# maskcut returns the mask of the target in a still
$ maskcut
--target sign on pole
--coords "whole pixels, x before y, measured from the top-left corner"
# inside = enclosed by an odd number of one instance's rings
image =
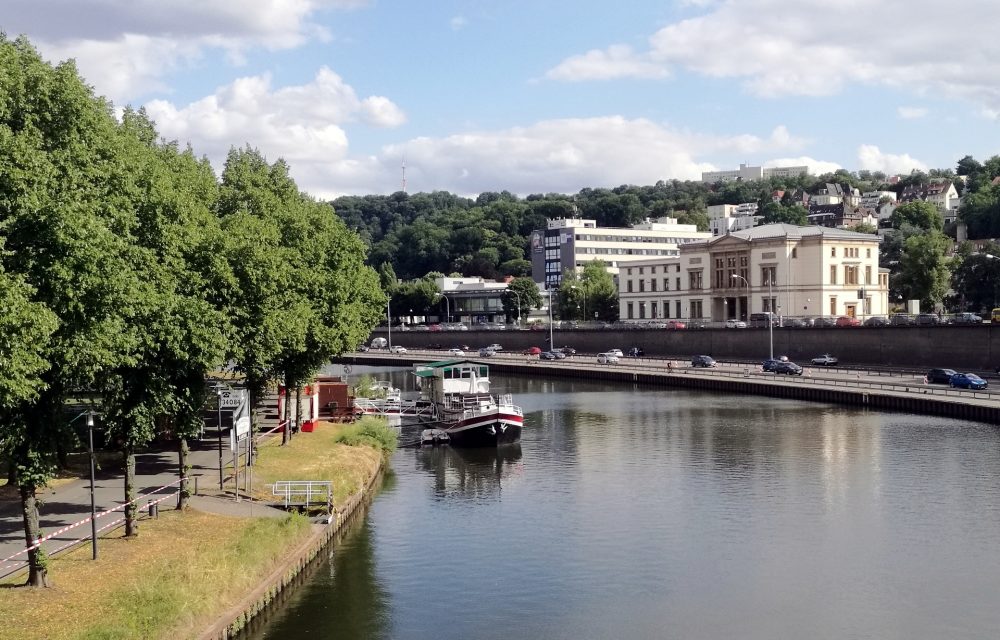
[[[219,398],[219,405],[221,409],[237,409],[244,399],[246,392],[244,389],[221,390]]]

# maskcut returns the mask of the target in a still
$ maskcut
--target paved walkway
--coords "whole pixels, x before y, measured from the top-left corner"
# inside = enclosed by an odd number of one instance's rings
[[[193,497],[192,506],[212,512],[233,515],[250,515],[251,503],[245,500],[237,505],[232,495],[232,480],[227,481],[225,493],[219,490],[218,430],[214,410],[211,419],[206,419],[207,425],[204,440],[192,440],[189,461],[192,493],[195,489],[195,477],[199,496]],[[90,477],[39,492],[40,525],[43,537],[90,516]],[[149,502],[177,491],[178,483],[156,493],[157,489],[178,481],[178,458],[176,450],[153,450],[136,456],[136,490],[141,510]],[[25,553],[10,562],[2,561],[25,548],[24,528],[19,499],[0,500],[0,577],[16,568],[16,561],[24,561]],[[97,513],[122,505],[124,501],[124,473],[119,471],[97,473],[94,491]],[[57,535],[42,544],[49,553],[79,538],[90,538],[91,526],[89,522]],[[265,431],[276,426],[276,400],[272,397],[265,401],[261,426]],[[228,443],[228,422],[223,413],[223,462],[232,466],[232,455]],[[121,510],[97,519],[98,529],[122,517]],[[157,504],[161,510],[176,509],[176,494]],[[267,515],[267,506],[256,502],[252,507],[254,516]]]

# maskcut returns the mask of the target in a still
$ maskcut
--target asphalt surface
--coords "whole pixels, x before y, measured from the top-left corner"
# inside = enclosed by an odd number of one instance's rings
[[[219,491],[219,477],[218,428],[215,410],[207,413],[204,439],[191,441],[189,458],[191,490],[195,492],[195,478],[199,495],[192,502],[193,507],[217,513],[249,516],[250,504],[236,503],[233,497],[233,484],[231,479],[226,482],[226,491]],[[175,509],[177,504],[178,474],[178,457],[175,447],[168,450],[160,448],[137,454],[135,481],[139,507],[145,513],[147,503],[168,496],[156,506],[162,511]],[[41,533],[45,536],[89,517],[91,512],[90,484],[89,477],[38,492]],[[0,578],[23,566],[26,554],[22,553],[12,560],[4,560],[25,549],[24,525],[19,501],[16,497],[0,500]],[[103,511],[124,505],[124,473],[116,470],[96,473],[94,496],[98,517]],[[49,554],[82,537],[88,545],[92,526],[88,522],[54,536],[42,544]],[[261,423],[263,431],[276,426],[276,399],[270,398],[265,402]],[[232,467],[232,456],[228,442],[229,423],[223,411],[223,460]],[[123,516],[122,509],[97,519],[98,530]],[[266,515],[266,506],[257,504],[253,515]],[[116,535],[114,526],[98,535]]]

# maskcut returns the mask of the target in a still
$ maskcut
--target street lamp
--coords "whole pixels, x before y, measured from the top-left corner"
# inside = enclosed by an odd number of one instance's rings
[[[98,555],[97,544],[96,510],[95,495],[95,453],[93,439],[94,416],[97,415],[94,411],[88,411],[86,415],[89,438],[90,468],[90,491],[91,513],[92,547],[92,559],[96,560]]]
[[[743,281],[746,286],[747,290],[747,295],[748,299],[747,304],[750,305],[750,286],[746,278],[735,273],[731,275],[732,279],[739,279]],[[737,298],[736,311],[738,315],[740,308],[737,294]],[[738,316],[736,319],[739,320]]]
[[[222,446],[221,411],[221,405],[222,389],[228,386],[217,382],[212,386],[217,396],[217,438],[219,469],[220,492],[224,489],[223,459]],[[286,404],[288,399],[286,396]],[[286,425],[286,429],[289,427]]]
[[[553,330],[552,300],[552,288],[548,289],[548,293],[549,329],[549,350],[554,349]]]
[[[571,285],[570,289],[577,290],[577,289],[581,290],[583,297],[583,310],[582,318],[585,322],[587,318],[586,309],[586,292],[585,288],[581,287],[577,287],[576,285]]]
[[[446,317],[445,322],[450,324],[450,302],[447,296],[442,293],[438,293],[445,300],[446,304]]]
[[[521,322],[520,324],[521,305],[519,295],[516,291],[507,288],[506,293],[513,294],[517,301],[517,326],[520,330]]]
[[[387,297],[387,306],[386,304],[387,312],[387,333],[388,337],[387,339],[388,347],[390,352],[392,351],[391,332],[391,318],[390,301]]]
[[[769,341],[769,358],[774,359],[773,346],[773,318],[774,312],[771,308],[771,290],[772,292],[770,279],[768,279],[768,287],[769,293],[768,306],[769,310],[768,315]],[[742,280],[746,286],[748,299],[747,303],[749,308],[751,306],[750,293],[750,285],[746,278],[737,274],[732,274],[732,278]]]

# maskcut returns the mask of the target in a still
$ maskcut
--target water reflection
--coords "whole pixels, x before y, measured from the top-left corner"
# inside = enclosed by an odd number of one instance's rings
[[[496,448],[474,449],[459,449],[447,447],[425,447],[415,453],[416,466],[434,478],[433,488],[436,499],[455,500],[472,500],[477,502],[500,499],[504,480],[514,474],[520,474],[523,469],[521,464],[522,452],[520,443]]]

